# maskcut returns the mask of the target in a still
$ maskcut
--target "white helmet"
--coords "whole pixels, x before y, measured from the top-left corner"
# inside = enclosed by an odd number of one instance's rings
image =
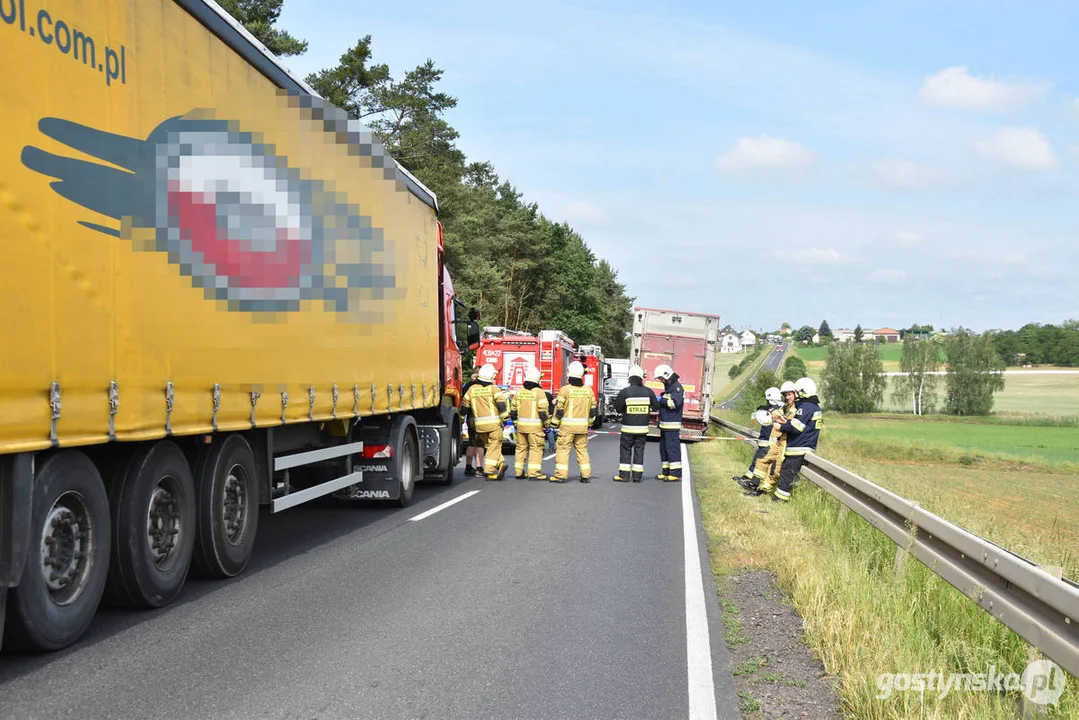
[[[569,365],[568,372],[568,376],[572,378],[583,378],[584,372],[584,367],[582,363],[578,361],[574,361]]]
[[[793,392],[798,393],[799,389],[795,383],[791,381],[785,381],[780,388],[781,393]]]
[[[629,368],[628,373],[628,377],[635,377],[639,378],[643,380],[645,376],[645,373],[642,367],[638,365],[634,365]]]
[[[541,379],[541,374],[538,368],[530,366],[527,370],[525,374],[525,381],[535,383],[539,383]]]
[[[494,365],[487,363],[480,368],[478,376],[481,381],[488,382],[492,382],[497,374],[497,371]]]
[[[655,368],[654,375],[659,378],[665,380],[670,378],[674,373],[673,368],[666,364],[661,364]]]
[[[765,393],[765,397],[766,401],[773,405],[782,405],[782,395],[780,389],[776,387],[769,387]]]
[[[814,381],[808,377],[803,377],[796,382],[796,386],[799,392],[802,397],[809,397],[817,394],[817,387]]]

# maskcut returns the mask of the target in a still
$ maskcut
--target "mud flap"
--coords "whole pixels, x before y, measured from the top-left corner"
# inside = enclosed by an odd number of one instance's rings
[[[17,584],[22,576],[30,541],[30,529],[33,477],[33,459],[30,453],[20,453],[0,457],[0,649],[3,645],[3,635],[8,588]]]
[[[360,458],[353,465],[353,471],[362,471],[362,482],[349,489],[348,498],[358,500],[400,501],[402,485],[400,481],[401,475],[402,454],[406,432],[415,432],[415,421],[411,416],[403,415],[367,425],[362,430],[362,437],[365,447],[382,446],[388,445],[393,447],[393,457]],[[413,472],[418,469],[414,465]]]

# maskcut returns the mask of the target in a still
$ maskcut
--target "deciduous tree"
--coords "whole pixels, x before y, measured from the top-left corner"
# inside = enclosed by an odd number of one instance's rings
[[[880,353],[874,345],[853,343],[834,343],[829,346],[828,358],[822,375],[823,397],[826,401],[829,409],[847,413],[865,413],[875,411],[882,402],[887,383]]]
[[[994,392],[1004,389],[1005,383],[1003,375],[1004,363],[993,346],[990,333],[975,334],[963,327],[947,335],[944,345],[947,362],[945,401],[945,412],[957,415],[989,415],[992,409]]]

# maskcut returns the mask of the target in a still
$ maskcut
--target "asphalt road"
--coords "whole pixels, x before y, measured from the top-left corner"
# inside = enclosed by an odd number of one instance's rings
[[[777,372],[786,352],[789,350],[789,341],[769,349],[767,356],[761,366],[761,369],[768,369]],[[740,396],[741,390],[731,398],[718,407],[725,409],[731,409]]]
[[[6,718],[200,718],[616,718],[739,717],[726,648],[691,486],[658,482],[658,444],[648,443],[644,484],[612,483],[617,463],[617,435],[597,435],[589,442],[595,476],[590,484],[577,483],[575,462],[567,485],[512,479],[494,483],[460,475],[451,487],[419,486],[412,507],[397,510],[355,507],[329,500],[262,517],[253,562],[242,576],[228,581],[190,581],[178,602],[159,611],[101,610],[88,634],[73,647],[47,656],[0,656],[0,717]]]

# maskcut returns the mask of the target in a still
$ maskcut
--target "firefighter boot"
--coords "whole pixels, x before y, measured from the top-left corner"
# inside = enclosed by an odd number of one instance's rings
[[[487,481],[502,481],[506,471],[506,467],[505,462],[499,461],[496,471],[494,474],[487,475]]]
[[[613,480],[617,482],[627,482],[627,478],[622,475],[620,470],[618,473],[613,476]]]

